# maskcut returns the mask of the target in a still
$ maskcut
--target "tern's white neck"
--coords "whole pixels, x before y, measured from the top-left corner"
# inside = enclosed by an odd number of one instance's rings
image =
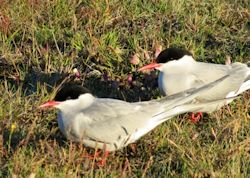
[[[84,94],[80,95],[78,99],[73,99],[67,100],[63,102],[56,106],[56,108],[57,108],[64,112],[72,112],[82,110],[88,107],[94,102],[95,98],[94,96],[89,93]]]

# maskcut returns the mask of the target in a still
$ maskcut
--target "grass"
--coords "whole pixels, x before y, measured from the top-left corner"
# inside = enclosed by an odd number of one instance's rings
[[[250,173],[250,148],[249,105],[250,93],[247,92],[229,106],[206,116],[202,121],[195,125],[189,122],[186,115],[174,118],[158,127],[136,143],[136,151],[128,147],[111,154],[105,167],[101,168],[93,168],[93,161],[81,156],[87,151],[92,151],[78,143],[73,143],[65,139],[57,128],[56,115],[54,110],[43,111],[36,108],[40,104],[54,96],[54,90],[62,83],[72,81],[85,84],[96,96],[118,98],[130,101],[148,100],[154,98],[160,97],[156,80],[157,76],[155,72],[148,74],[137,73],[135,69],[149,62],[142,53],[146,50],[153,57],[155,48],[160,45],[165,48],[171,46],[182,46],[193,52],[197,60],[218,63],[224,63],[227,55],[231,57],[232,61],[246,62],[250,60],[250,4],[248,0],[230,1],[232,0],[186,1],[182,0],[172,1],[155,0],[151,1],[129,1],[103,0],[99,1],[55,0],[51,1],[33,0],[9,1],[1,0],[0,13],[0,109],[0,167],[0,177],[27,177],[33,173],[38,177],[163,177],[248,177]],[[139,65],[132,65],[129,60],[134,54],[138,54],[140,61]],[[72,71],[75,67],[81,72],[81,79],[74,78]],[[133,80],[132,84],[127,81],[128,75],[132,75]]]

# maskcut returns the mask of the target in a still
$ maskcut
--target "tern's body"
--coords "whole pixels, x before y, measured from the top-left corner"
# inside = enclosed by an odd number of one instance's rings
[[[158,83],[160,90],[165,94],[170,95],[195,87],[201,86],[207,83],[209,83],[225,75],[229,75],[229,77],[217,85],[206,92],[197,97],[197,101],[209,101],[218,99],[224,97],[233,97],[238,95],[250,88],[250,69],[247,65],[240,63],[234,63],[230,65],[211,64],[207,63],[199,62],[194,61],[192,57],[187,56],[177,61],[172,61],[163,67],[163,72],[160,72]],[[201,112],[208,112],[213,111],[219,108],[225,104],[221,102],[221,105],[216,106],[215,105],[213,109],[205,107]]]
[[[182,92],[172,96],[165,97],[159,100],[155,100],[131,103],[115,99],[97,98],[88,93],[85,94],[79,93],[79,97],[61,102],[52,101],[44,104],[40,107],[53,106],[59,109],[58,117],[58,121],[60,129],[67,138],[76,141],[84,143],[87,146],[94,148],[104,149],[111,151],[119,149],[135,141],[158,125],[176,115],[186,112],[198,111],[201,108],[220,101],[213,101],[208,103],[190,104],[184,104],[191,101],[198,95],[222,82],[227,76],[216,81],[197,89],[192,89],[188,91]]]
[[[65,104],[59,112],[58,118],[59,126],[64,135],[70,139],[82,142],[87,146],[95,148],[96,147],[102,149],[105,142],[106,149],[110,151],[115,150],[127,145],[129,143],[133,142],[162,122],[166,119],[162,116],[155,116],[164,111],[164,107],[161,106],[159,102],[150,102],[130,103],[120,100],[101,98],[96,98],[89,94],[85,94],[80,96],[80,97],[77,101],[73,100]],[[59,106],[59,108],[63,106]]]
[[[170,95],[189,89],[193,87],[198,87],[204,85],[221,77],[226,75],[230,76],[214,87],[199,95],[195,101],[202,102],[214,100],[221,98],[228,97],[233,97],[238,95],[250,88],[250,68],[245,64],[237,62],[227,65],[216,64],[200,62],[196,62],[191,55],[187,55],[183,54],[180,59],[172,57],[170,60],[165,58],[171,56],[167,49],[161,54],[159,56],[160,61],[157,63],[162,63],[165,59],[167,62],[157,66],[156,69],[160,70],[158,81],[158,85],[161,92],[165,95]],[[217,105],[212,106],[203,108],[200,112],[211,112],[218,109],[225,104],[226,104],[233,100],[228,100],[227,103],[221,103]],[[179,49],[174,48],[175,52]]]

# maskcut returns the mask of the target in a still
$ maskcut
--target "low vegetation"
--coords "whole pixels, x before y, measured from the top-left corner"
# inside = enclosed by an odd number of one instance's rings
[[[160,96],[157,86],[157,72],[145,73],[139,73],[135,70],[151,61],[154,57],[156,49],[172,46],[182,47],[191,50],[197,60],[223,64],[229,56],[232,61],[245,62],[250,61],[250,2],[246,0],[233,1],[229,0],[187,1],[183,0],[121,1],[116,0],[84,1],[72,0],[68,1],[58,0],[45,1],[39,0],[16,0],[10,1],[0,0],[0,133],[0,177],[123,177],[248,177],[250,173],[250,93],[246,92],[229,106],[218,111],[207,115],[197,124],[191,123],[188,119],[188,114],[177,117],[161,125],[138,141],[137,144],[111,154],[104,167],[95,167],[94,161],[85,157],[86,153],[94,151],[80,144],[68,141],[63,137],[58,128],[56,120],[56,112],[52,110],[41,110],[37,108],[42,102],[53,98],[56,89],[62,84],[68,82],[77,82],[87,87],[98,97],[106,97],[117,98],[129,101],[149,100]],[[131,58],[136,56],[139,64],[131,64]],[[81,76],[76,76],[73,71],[75,67],[79,72]]]

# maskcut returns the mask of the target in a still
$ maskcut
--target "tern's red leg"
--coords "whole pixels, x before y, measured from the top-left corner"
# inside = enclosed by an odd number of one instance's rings
[[[197,123],[203,116],[202,112],[199,112],[195,114],[193,113],[191,114],[191,118],[190,118],[193,123]]]
[[[105,165],[107,158],[109,155],[109,151],[105,151],[102,158],[97,164],[99,167],[103,167]]]
[[[105,166],[107,158],[109,154],[109,151],[100,150],[97,151],[93,154],[94,155],[88,154],[88,153],[84,155],[84,157],[89,159],[92,160],[100,160],[96,163],[94,164],[100,167],[101,167]],[[103,151],[103,154],[101,158],[101,152]]]

